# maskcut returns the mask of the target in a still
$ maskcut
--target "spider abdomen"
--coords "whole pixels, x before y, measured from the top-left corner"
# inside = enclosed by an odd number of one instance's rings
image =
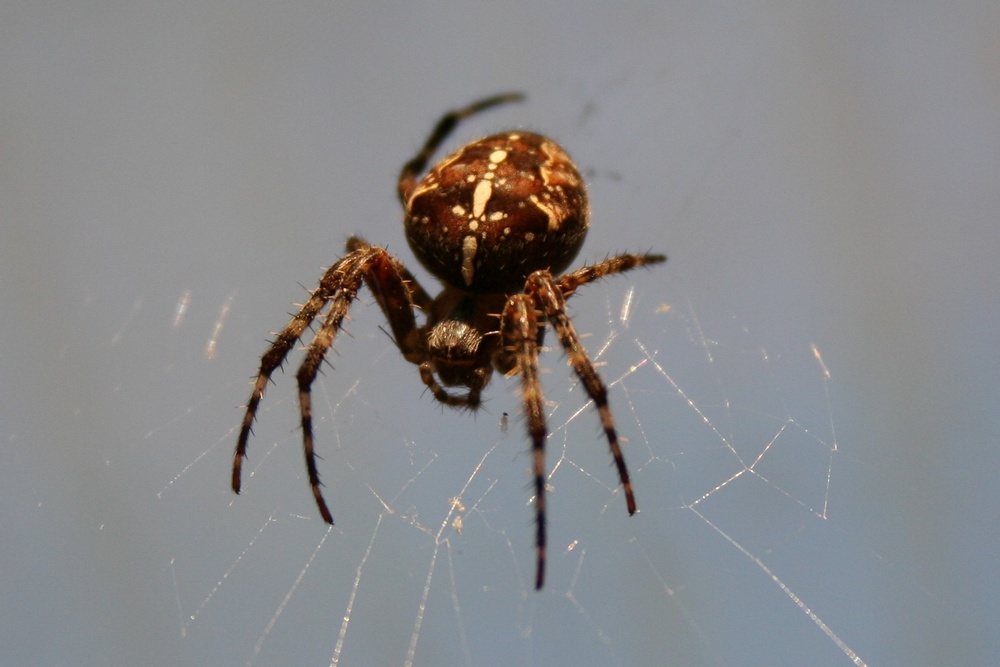
[[[560,146],[543,136],[526,132],[507,132],[471,142],[433,167],[406,199],[404,224],[407,238],[418,259],[439,279],[465,292],[520,292],[529,273],[546,268],[558,276],[577,255],[587,232],[589,213],[585,185],[572,160]]]

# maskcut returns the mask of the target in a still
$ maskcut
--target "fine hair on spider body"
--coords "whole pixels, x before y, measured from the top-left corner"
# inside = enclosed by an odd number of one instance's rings
[[[623,254],[565,273],[582,246],[589,226],[589,208],[584,180],[566,152],[551,139],[526,131],[508,131],[470,142],[423,173],[433,155],[461,120],[492,107],[524,99],[520,93],[491,96],[443,115],[418,153],[403,166],[397,185],[408,243],[422,265],[443,283],[442,292],[432,298],[405,267],[383,248],[354,236],[347,241],[346,254],[325,271],[313,293],[264,352],[244,414],[233,459],[232,489],[241,492],[241,473],[253,424],[268,381],[312,322],[320,323],[296,374],[305,460],[310,487],[322,518],[331,525],[334,521],[323,497],[314,448],[310,388],[362,284],[367,285],[388,322],[395,343],[405,360],[417,366],[420,379],[438,403],[475,411],[494,370],[509,376],[519,375],[528,434],[532,447],[537,558],[535,588],[543,586],[546,560],[545,468],[544,449],[547,432],[538,360],[546,325],[552,328],[573,369],[596,408],[619,477],[629,515],[636,513],[636,502],[608,400],[607,392],[566,311],[566,301],[581,287],[600,278],[667,260],[663,254]],[[419,326],[413,310],[422,311],[426,321]]]

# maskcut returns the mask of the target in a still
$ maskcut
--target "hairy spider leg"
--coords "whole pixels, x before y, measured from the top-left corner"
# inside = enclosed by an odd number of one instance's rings
[[[412,304],[421,310],[425,312],[429,311],[433,300],[408,269],[401,263],[393,258],[394,265],[399,276],[407,286]],[[350,252],[367,249],[373,247],[363,238],[359,236],[351,236],[346,243],[346,249]]]
[[[357,260],[359,254],[351,254],[341,259],[325,273],[318,288],[312,291],[310,297],[281,332],[277,336],[263,356],[259,368],[247,405],[234,454],[232,473],[232,489],[238,494],[241,488],[241,470],[243,461],[246,457],[248,442],[260,403],[273,372],[282,365],[285,358],[305,330],[322,310],[333,295],[332,291],[327,290],[322,286],[333,284],[341,273],[344,265]]]
[[[423,347],[413,311],[415,297],[420,300],[429,299],[423,289],[401,263],[381,247],[371,245],[357,237],[352,237],[348,242],[347,249],[356,248],[378,257],[364,274],[365,282],[375,298],[389,324],[394,342],[404,357],[412,363],[417,363],[424,358]]]
[[[665,262],[667,258],[665,254],[621,254],[591,265],[582,267],[558,278],[557,282],[564,298],[570,298],[579,287],[609,275],[620,273],[642,266]]]
[[[532,295],[539,308],[553,328],[575,372],[582,382],[587,393],[596,406],[624,491],[628,513],[632,515],[637,511],[629,475],[619,443],[611,411],[608,403],[606,386],[601,380],[584,348],[565,310],[565,300],[558,284],[549,271],[535,271],[528,279],[526,292]]]
[[[537,560],[535,587],[540,590],[543,586],[546,558],[545,477],[546,476],[544,449],[547,432],[542,388],[538,376],[538,361],[540,332],[543,328],[539,324],[534,300],[528,294],[516,294],[508,299],[501,318],[504,356],[513,359],[513,371],[520,375],[526,420],[532,447],[533,474],[535,487],[536,538]]]
[[[573,294],[577,288],[605,276],[623,272],[647,264],[654,264],[667,260],[663,254],[616,256],[567,274],[557,281],[549,271],[538,271],[529,276],[524,293],[513,295],[508,299],[501,317],[504,364],[521,376],[522,390],[528,433],[532,443],[536,520],[536,590],[543,587],[546,558],[546,541],[545,466],[544,447],[547,436],[543,392],[538,375],[538,358],[546,321],[551,324],[572,366],[598,411],[625,495],[629,515],[635,514],[636,505],[629,475],[619,443],[607,397],[607,390],[587,354],[565,310],[565,297]]]
[[[404,356],[416,352],[417,329],[413,313],[411,288],[400,274],[401,265],[385,249],[368,245],[359,239],[352,239],[353,250],[328,270],[309,299],[278,336],[264,357],[247,408],[234,456],[233,471],[233,490],[239,493],[242,461],[245,457],[249,436],[259,403],[271,374],[281,364],[295,342],[328,302],[330,307],[308,349],[306,357],[297,373],[304,454],[311,488],[317,505],[324,520],[332,525],[333,519],[322,495],[321,484],[315,459],[311,409],[311,386],[363,281],[368,283],[389,321],[398,345]]]

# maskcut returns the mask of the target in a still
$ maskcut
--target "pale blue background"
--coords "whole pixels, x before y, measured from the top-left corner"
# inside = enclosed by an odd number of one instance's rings
[[[998,657],[998,422],[1000,131],[1000,13],[995,3],[547,3],[196,3],[5,3],[0,10],[0,373],[0,662],[12,665],[127,665],[520,664],[847,665],[850,650],[869,665],[991,664]],[[627,249],[667,251],[668,265],[590,287],[573,300],[577,324],[600,359],[611,389],[642,511],[627,519],[597,428],[555,350],[544,358],[554,433],[550,441],[552,557],[545,591],[531,592],[533,561],[527,446],[514,385],[499,378],[477,418],[439,410],[380,330],[380,315],[364,296],[317,391],[322,471],[338,526],[327,536],[303,479],[292,372],[280,374],[262,409],[245,494],[237,499],[226,488],[234,432],[264,340],[359,231],[414,265],[400,230],[394,176],[443,110],[483,95],[523,89],[530,99],[463,125],[453,144],[506,126],[545,131],[564,144],[590,177],[595,223],[580,261]],[[464,507],[462,535],[442,526],[457,495]],[[740,469],[735,451],[757,471],[716,489]],[[626,326],[618,311],[633,285],[632,315]],[[505,410],[513,415],[506,435],[497,423]],[[813,344],[832,374],[825,382]]]

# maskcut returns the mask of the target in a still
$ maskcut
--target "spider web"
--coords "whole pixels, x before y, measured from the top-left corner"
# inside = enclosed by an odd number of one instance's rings
[[[215,567],[204,567],[202,543],[191,553],[174,546],[169,564],[179,632],[191,653],[209,652],[222,635],[243,652],[235,664],[281,664],[291,655],[307,656],[310,664],[391,664],[489,664],[505,652],[530,665],[569,660],[574,664],[640,664],[666,654],[688,655],[694,664],[728,664],[740,658],[726,639],[742,605],[758,609],[762,599],[815,654],[865,664],[809,597],[815,582],[801,572],[795,555],[830,538],[831,489],[837,486],[840,455],[831,390],[836,386],[818,345],[804,342],[795,349],[770,349],[737,317],[707,322],[692,303],[660,301],[641,272],[634,287],[611,281],[582,292],[572,300],[572,315],[609,389],[641,511],[628,518],[596,415],[558,349],[547,348],[542,360],[551,434],[547,444],[550,550],[546,588],[533,592],[534,556],[528,451],[516,381],[496,377],[485,408],[474,417],[438,407],[377,326],[378,308],[361,302],[316,393],[322,476],[337,525],[328,528],[317,518],[304,476],[291,373],[278,376],[263,404],[243,496],[223,500],[225,529],[209,538]],[[166,480],[158,495],[173,516],[203,511],[185,501],[204,496],[192,487],[223,478],[237,424],[235,413],[230,429]],[[647,622],[621,623],[625,608]],[[236,616],[240,626],[220,632]]]

